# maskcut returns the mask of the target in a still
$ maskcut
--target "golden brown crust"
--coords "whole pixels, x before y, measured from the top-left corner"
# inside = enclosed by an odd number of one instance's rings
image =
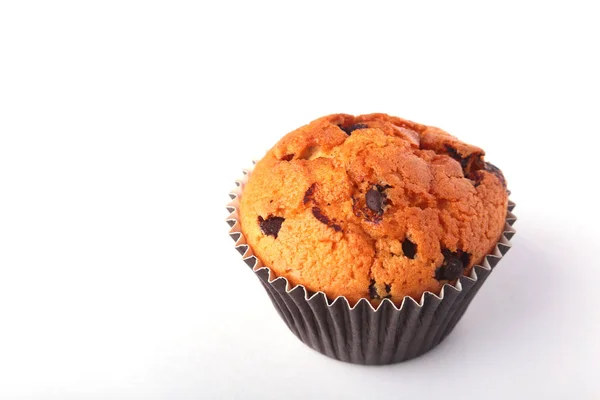
[[[375,304],[387,296],[398,305],[406,294],[418,300],[424,291],[439,292],[443,284],[465,274],[491,250],[501,235],[507,209],[507,195],[504,178],[498,169],[483,161],[484,151],[462,142],[442,130],[383,114],[356,116],[337,114],[320,118],[286,135],[257,164],[241,196],[240,215],[243,233],[256,256],[278,276],[285,276],[293,285],[301,284],[311,291],[323,291],[331,298],[344,295],[352,304],[365,297]]]

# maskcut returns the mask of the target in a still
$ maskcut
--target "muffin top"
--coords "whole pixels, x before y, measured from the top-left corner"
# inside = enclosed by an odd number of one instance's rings
[[[322,291],[331,299],[344,295],[353,305],[361,298],[368,299],[375,305],[387,297],[399,306],[405,295],[418,300],[426,290],[438,294],[443,285],[466,274],[490,252],[500,237],[504,227],[508,198],[505,179],[498,168],[484,161],[482,149],[464,143],[442,130],[384,114],[356,115],[336,114],[320,118],[284,136],[256,165],[243,189],[240,202],[240,223],[248,244],[256,256],[278,276],[284,276],[293,286],[300,284],[313,292]]]

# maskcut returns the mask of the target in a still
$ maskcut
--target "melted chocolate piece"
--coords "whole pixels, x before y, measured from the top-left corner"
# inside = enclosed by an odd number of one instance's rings
[[[312,207],[312,212],[316,219],[335,230],[337,232],[341,231],[342,230],[341,226],[340,226],[333,221],[331,220],[324,214],[322,212],[319,207]]]
[[[258,222],[262,232],[266,235],[271,236],[277,237],[282,225],[285,220],[283,217],[271,216],[267,217],[267,219],[263,219],[260,215],[258,218]]]
[[[383,212],[384,198],[378,189],[370,189],[366,194],[366,204],[369,209],[380,214]]]
[[[388,202],[387,197],[384,191],[393,186],[374,184],[367,192],[364,198],[364,202],[352,195],[352,206],[354,214],[359,218],[363,218],[370,222],[377,223],[381,222],[384,210],[383,209]]]
[[[449,280],[453,280],[458,278],[463,274],[464,265],[461,260],[457,258],[452,257],[447,259],[446,259],[443,273],[444,279]]]
[[[435,272],[435,278],[438,280],[454,280],[459,278],[463,275],[465,266],[469,266],[471,255],[458,249],[457,252],[452,252],[447,249],[443,249],[442,252],[444,256],[444,262]]]
[[[358,124],[351,125],[350,127],[345,127],[341,125],[338,125],[339,128],[343,130],[346,134],[350,136],[353,131],[359,129],[363,129],[368,128],[368,125],[362,123],[358,123]]]
[[[317,185],[318,184],[314,183],[306,190],[303,200],[303,204],[306,204],[312,200],[312,197],[317,187]]]

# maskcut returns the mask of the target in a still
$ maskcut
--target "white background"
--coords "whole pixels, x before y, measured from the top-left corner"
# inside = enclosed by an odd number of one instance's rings
[[[598,149],[600,99],[599,24],[593,2],[488,2],[332,3],[192,2],[7,2],[0,4],[0,399],[38,399],[357,398],[490,398],[600,398],[600,310],[597,293],[599,276]],[[385,112],[439,127],[487,150],[487,158],[505,171],[519,219],[513,248],[491,276],[454,332],[436,349],[415,360],[391,367],[362,367],[333,361],[307,348],[286,329],[257,280],[234,251],[225,225],[227,195],[239,173],[287,132],[318,117],[333,112],[354,113]]]

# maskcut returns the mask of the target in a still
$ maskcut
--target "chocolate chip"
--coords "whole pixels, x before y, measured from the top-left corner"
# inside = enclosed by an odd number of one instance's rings
[[[382,221],[383,209],[384,205],[388,204],[387,195],[383,192],[393,186],[376,184],[371,186],[371,188],[365,195],[364,201],[358,199],[354,196],[351,197],[352,201],[352,206],[354,214],[359,218],[363,218],[372,223],[379,223]]]
[[[435,271],[435,279],[439,281],[447,279],[445,277],[445,267],[443,266],[439,266]]]
[[[470,263],[471,258],[471,254],[458,250],[457,252],[459,256],[460,259],[465,266],[468,266]]]
[[[325,224],[329,224],[330,222],[329,218],[321,212],[321,210],[317,207],[312,207],[312,212],[316,219]]]
[[[383,213],[383,197],[381,193],[376,189],[370,189],[366,194],[366,204],[368,208],[375,212],[379,213]]]
[[[375,287],[375,283],[376,283],[374,279],[370,279],[370,284],[368,288],[370,298],[373,299],[380,299],[380,297],[378,293],[377,294],[377,290]]]
[[[416,248],[417,248],[416,244],[412,242],[408,239],[405,239],[402,244],[402,249],[405,256],[413,260],[416,254]]]
[[[308,202],[312,200],[312,197],[316,189],[317,185],[318,184],[314,183],[306,190],[303,200],[303,204],[307,204]]]
[[[286,220],[282,217],[270,216],[265,219],[259,215],[258,222],[260,226],[261,230],[265,235],[277,237],[282,225],[282,223]]]
[[[391,285],[389,284],[385,284],[385,291],[388,293],[390,293],[391,289]]]
[[[341,226],[340,226],[333,221],[331,220],[325,215],[322,212],[319,207],[312,207],[312,212],[316,219],[335,230],[337,232],[341,231],[342,230]]]
[[[345,127],[341,125],[338,125],[338,127],[344,131],[347,135],[351,135],[351,133],[355,130],[359,129],[363,129],[368,128],[368,125],[360,123],[352,125],[349,127]]]
[[[457,252],[452,252],[447,249],[443,249],[442,252],[444,256],[444,262],[435,272],[435,278],[438,280],[454,280],[463,275],[464,269],[470,262],[471,255],[458,249]]]
[[[464,265],[460,259],[456,258],[449,258],[446,262],[444,273],[445,279],[449,280],[453,280],[458,278],[463,274]]]
[[[295,155],[293,152],[292,154],[288,154],[282,157],[281,159],[285,161],[291,161]]]

